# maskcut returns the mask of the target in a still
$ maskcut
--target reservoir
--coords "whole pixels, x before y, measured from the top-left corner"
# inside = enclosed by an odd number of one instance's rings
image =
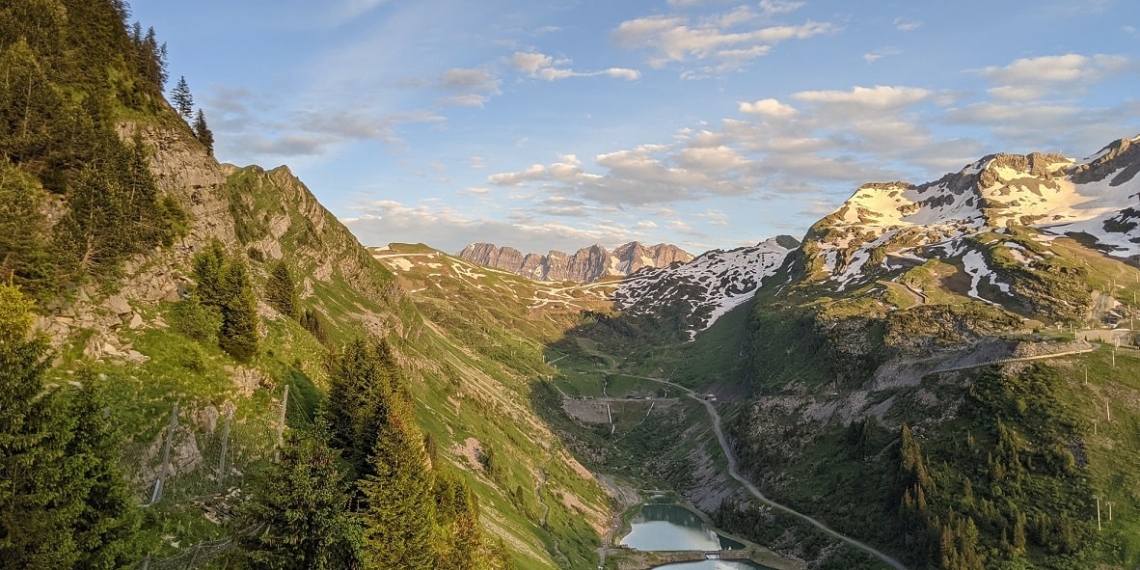
[[[718,551],[742,549],[744,544],[720,535],[694,512],[675,503],[654,501],[644,505],[641,511],[631,519],[632,531],[620,540],[622,545],[642,551]],[[706,560],[697,562],[672,564],[659,567],[660,570],[755,570],[765,568],[745,561]]]

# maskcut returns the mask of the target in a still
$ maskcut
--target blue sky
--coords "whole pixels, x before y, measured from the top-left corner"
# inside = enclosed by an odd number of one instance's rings
[[[1140,4],[1132,0],[897,2],[878,1],[586,0],[579,1],[437,0],[198,0],[132,0],[133,17],[154,28],[170,50],[171,84],[184,75],[214,130],[218,159],[240,165],[289,166],[366,245],[419,241],[452,253],[477,240],[509,245],[527,252],[570,251],[596,243],[610,247],[630,241],[675,243],[693,253],[750,244],[781,233],[801,237],[809,225],[836,207],[865,181],[926,182],[993,152],[1057,151],[1080,159],[1113,140],[1140,135]]]

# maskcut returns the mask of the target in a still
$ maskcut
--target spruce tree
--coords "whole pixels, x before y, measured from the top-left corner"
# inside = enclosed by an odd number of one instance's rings
[[[256,355],[259,343],[257,302],[247,268],[239,259],[231,259],[226,253],[220,241],[215,239],[205,250],[195,255],[192,261],[192,269],[199,286],[195,292],[203,305],[215,307],[220,311],[222,320],[218,335],[219,346],[233,357],[241,361],[248,361]]]
[[[248,568],[255,570],[346,570],[362,568],[360,548],[362,528],[358,517],[349,511],[350,485],[337,467],[336,454],[328,445],[326,428],[319,423],[311,432],[291,431],[282,450],[280,461],[269,467],[268,471],[255,480],[249,501],[240,509],[236,522],[242,548],[241,556]]]
[[[298,317],[297,310],[296,288],[289,269],[283,260],[274,265],[267,282],[265,298],[266,302],[287,317],[294,318]]]
[[[92,374],[82,373],[78,376],[82,388],[75,394],[62,395],[61,388],[45,388],[42,379],[48,366],[49,350],[45,338],[29,335],[31,324],[30,304],[14,286],[0,284],[0,568],[124,568],[137,559],[136,535],[142,517],[119,469],[118,438],[106,399]]]
[[[206,148],[209,155],[213,157],[214,149],[214,136],[207,124],[203,109],[199,109],[195,117],[193,128],[194,133],[196,137]]]
[[[0,285],[0,568],[66,567],[74,563],[77,553],[70,537],[62,536],[71,515],[65,516],[56,509],[66,503],[59,490],[56,469],[60,463],[62,448],[58,441],[60,435],[50,431],[56,404],[56,392],[44,392],[42,378],[48,366],[49,345],[43,336],[28,338],[32,323],[31,304],[14,285]]]
[[[226,293],[226,300],[222,307],[222,324],[219,334],[219,346],[239,361],[249,361],[257,354],[259,341],[258,327],[259,317],[256,304],[257,302],[245,264],[238,260],[229,260],[224,275],[223,287]]]
[[[431,495],[431,476],[422,447],[422,438],[412,421],[410,410],[402,405],[388,410],[384,424],[373,446],[373,454],[370,459],[371,473],[357,483],[364,497],[364,550],[370,567],[408,570],[428,570],[434,568],[435,557],[433,536],[434,504]]]
[[[329,341],[328,334],[323,319],[318,311],[314,309],[306,309],[301,316],[299,321],[302,327],[312,334],[315,339],[322,344],[327,345]]]
[[[186,80],[184,76],[181,76],[171,93],[172,102],[175,109],[185,120],[189,121],[193,116],[193,98]]]
[[[388,415],[398,396],[395,387],[403,380],[385,341],[369,343],[356,339],[331,358],[330,371],[329,405],[326,412],[330,422],[334,445],[341,449],[359,478],[371,472],[372,466],[369,459],[380,432],[389,419]]]

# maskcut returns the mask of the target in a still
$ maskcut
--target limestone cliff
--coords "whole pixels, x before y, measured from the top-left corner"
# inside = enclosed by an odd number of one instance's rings
[[[551,251],[546,255],[530,253],[525,255],[513,247],[498,247],[493,244],[477,243],[469,245],[456,255],[461,258],[474,263],[500,269],[541,281],[560,281],[591,282],[609,276],[628,276],[644,268],[662,268],[674,263],[684,263],[692,260],[694,256],[673,245],[665,244],[645,246],[637,242],[631,242],[618,247],[612,252],[597,244],[579,250],[572,255],[557,251]]]

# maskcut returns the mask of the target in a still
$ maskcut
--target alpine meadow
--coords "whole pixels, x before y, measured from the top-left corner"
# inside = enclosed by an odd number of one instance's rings
[[[837,43],[869,22],[909,38],[925,33],[942,43],[942,9],[873,6],[866,18],[832,2],[673,0],[605,6],[577,2],[491,3],[480,9],[436,2],[332,1],[315,11],[292,2],[161,6],[150,0],[0,0],[0,569],[224,570],[758,570],[1137,570],[1140,557],[1140,140],[1134,92],[1112,100],[1113,80],[1135,86],[1140,58],[1107,53],[1040,56],[1036,42],[1004,66],[976,56],[953,81],[985,81],[977,102],[966,87],[859,87],[829,91],[768,59],[848,52]],[[877,47],[835,73],[836,81],[887,82],[886,65],[922,48],[930,66],[950,67],[948,51],[977,54],[990,45],[947,47],[874,38]],[[1136,9],[1110,1],[1074,3],[1096,18],[1118,18],[1135,51]],[[790,93],[744,99],[737,89],[761,70]],[[1074,13],[1052,5],[1029,17],[1072,21],[1074,38],[1095,36]],[[296,160],[273,168],[220,162],[254,156]],[[151,17],[185,20],[166,39],[146,22]],[[345,58],[284,60],[331,45]],[[429,78],[406,70],[460,58]],[[737,118],[705,120],[723,98]],[[255,84],[279,64],[287,78]],[[361,33],[368,41],[352,49],[336,43]],[[234,68],[249,84],[226,84]],[[248,66],[246,48],[266,65]]]

